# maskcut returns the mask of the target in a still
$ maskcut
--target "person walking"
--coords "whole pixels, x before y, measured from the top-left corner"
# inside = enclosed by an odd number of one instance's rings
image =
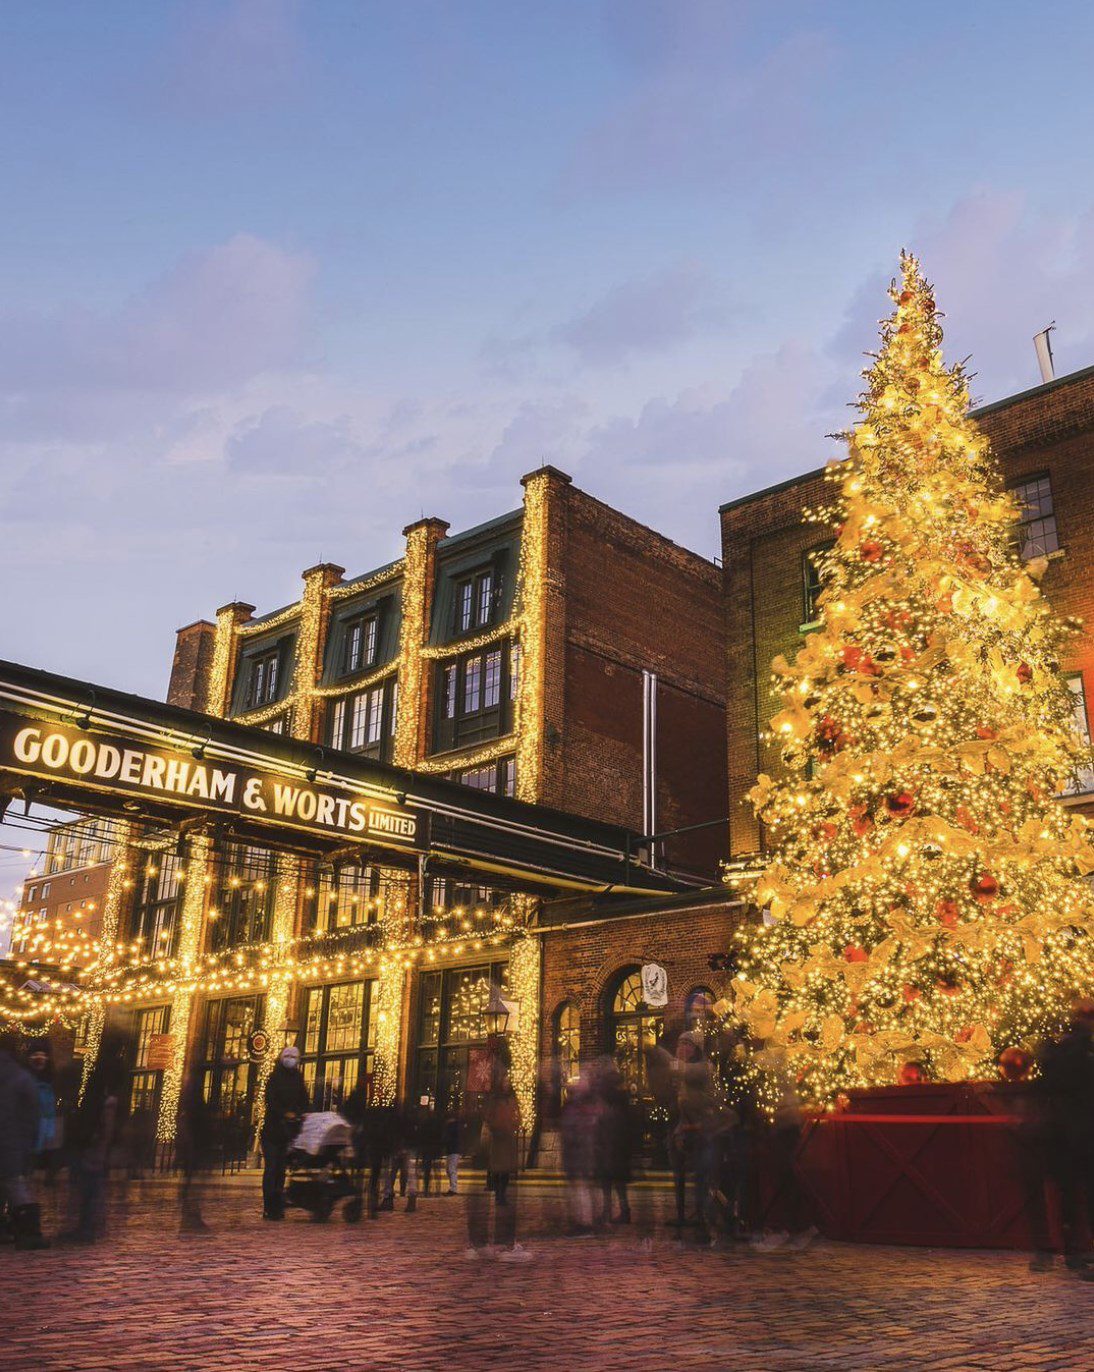
[[[112,1151],[124,1113],[126,1042],[119,1030],[105,1029],[101,1038],[98,1055],[85,1083],[83,1094],[73,1114],[69,1132],[70,1227],[60,1238],[65,1242],[92,1244],[105,1234],[106,1190]]]
[[[604,1057],[597,1065],[595,1080],[597,1107],[595,1118],[594,1151],[596,1174],[602,1196],[601,1227],[612,1223],[629,1224],[631,1219],[628,1191],[632,1167],[633,1133],[631,1100],[617,1065],[611,1057]],[[618,1214],[612,1215],[613,1191],[619,1202]]]
[[[45,1184],[53,1188],[60,1167],[63,1124],[60,1111],[50,1041],[46,1036],[29,1041],[26,1052],[26,1067],[35,1081],[39,1100],[39,1119],[35,1150],[35,1166],[42,1170]]]
[[[676,1101],[675,1118],[669,1138],[669,1151],[674,1180],[677,1228],[681,1231],[686,1221],[686,1188],[688,1172],[693,1176],[695,1203],[694,1219],[700,1239],[707,1237],[709,1192],[712,1142],[718,1103],[713,1072],[705,1050],[704,1036],[699,1029],[682,1032],[678,1040],[673,1070],[676,1083]]]
[[[454,1196],[458,1194],[459,1168],[462,1154],[461,1141],[461,1121],[458,1111],[450,1109],[444,1121],[441,1145],[445,1161],[448,1185],[447,1195]]]
[[[494,1251],[500,1262],[522,1262],[530,1260],[532,1255],[517,1239],[517,1198],[513,1184],[519,1163],[520,1107],[505,1063],[499,1056],[493,1064],[491,1088],[482,1104],[477,1146],[472,1159],[473,1165],[484,1167],[491,1178],[491,1189],[482,1191],[476,1188],[468,1194],[467,1208],[469,1245],[464,1256],[474,1260],[490,1254],[490,1207],[493,1194]]]
[[[1049,1176],[1059,1192],[1066,1266],[1086,1281],[1094,1281],[1094,1255],[1089,1238],[1094,1231],[1094,1001],[1084,999],[1075,1004],[1066,1033],[1045,1043],[1039,1058],[1041,1082],[1044,1155]]]
[[[205,1098],[200,1072],[191,1071],[180,1097],[176,1155],[182,1176],[180,1192],[180,1235],[205,1235],[212,1232],[202,1213],[202,1194],[205,1180],[212,1168],[215,1149],[216,1121],[212,1110]]]
[[[393,1114],[394,1129],[393,1146],[383,1198],[379,1207],[381,1211],[392,1211],[394,1207],[394,1194],[397,1179],[402,1178],[400,1193],[406,1195],[405,1213],[415,1213],[418,1189],[417,1168],[419,1137],[418,1111],[411,1106],[401,1110],[395,1110]]]
[[[300,1053],[296,1046],[290,1045],[283,1049],[267,1081],[264,1095],[265,1111],[260,1138],[264,1164],[262,1184],[263,1218],[269,1221],[283,1221],[285,1208],[284,1195],[287,1155],[310,1105],[306,1084],[299,1069]]]
[[[16,1248],[22,1250],[42,1249],[50,1246],[41,1234],[39,1206],[34,1203],[29,1181],[38,1137],[40,1108],[38,1088],[34,1079],[18,1060],[18,1036],[13,1032],[5,1032],[0,1037],[0,1191],[10,1207],[11,1223]]]

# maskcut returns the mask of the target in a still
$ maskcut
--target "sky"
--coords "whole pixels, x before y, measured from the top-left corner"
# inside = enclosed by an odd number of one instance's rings
[[[989,402],[1038,382],[1032,335],[1052,320],[1059,373],[1094,364],[1093,8],[1081,3],[739,3],[735,0],[459,0],[157,0],[40,0],[0,5],[0,549],[7,592],[0,603],[0,656],[147,694],[165,694],[175,630],[237,597],[268,611],[297,598],[301,569],[327,559],[360,574],[399,553],[401,528],[426,513],[464,528],[519,505],[521,474],[550,461],[590,492],[707,556],[718,552],[718,504],[824,462],[838,450],[824,435],[844,425],[902,246],[919,252],[946,314],[949,357],[971,356],[975,396]]]

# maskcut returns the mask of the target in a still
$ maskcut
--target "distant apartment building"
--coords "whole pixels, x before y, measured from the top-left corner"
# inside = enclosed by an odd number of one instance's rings
[[[16,958],[36,950],[43,938],[54,941],[65,931],[82,931],[89,948],[96,944],[100,934],[102,906],[106,891],[113,851],[107,824],[90,818],[82,818],[52,827],[46,834],[46,848],[34,870],[24,881],[12,927],[11,956]]]

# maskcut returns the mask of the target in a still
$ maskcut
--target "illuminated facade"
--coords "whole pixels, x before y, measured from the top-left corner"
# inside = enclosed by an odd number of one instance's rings
[[[113,846],[108,827],[90,818],[57,825],[46,832],[46,848],[23,884],[12,925],[11,956],[34,959],[48,940],[48,955],[78,967],[91,960],[102,929],[102,911],[108,884]]]
[[[649,833],[704,823],[724,814],[725,777],[709,759],[724,756],[720,587],[717,567],[577,490],[565,474],[547,466],[525,477],[521,508],[456,535],[440,519],[424,519],[406,529],[404,555],[360,577],[329,563],[305,570],[300,600],[258,617],[252,604],[234,603],[179,632],[168,702],[268,730],[298,743],[301,765],[321,769],[326,750],[347,752]],[[535,1111],[543,971],[537,899],[429,873],[395,871],[365,857],[330,866],[243,844],[225,829],[131,842],[117,860],[118,942],[142,959],[188,965],[212,949],[226,953],[219,972],[164,995],[135,993],[124,1009],[133,1044],[132,1105],[156,1114],[160,1138],[172,1137],[179,1091],[187,1071],[200,1071],[212,1105],[244,1135],[254,1126],[265,1075],[282,1043],[296,1041],[316,1104],[329,1105],[365,1082],[373,1099],[427,1099],[443,1110],[458,1100],[469,1063],[486,1038],[483,1014],[492,983],[513,1003],[513,1075],[529,1127]],[[665,842],[659,858],[672,869],[711,879],[723,849],[720,833],[709,830]],[[273,1050],[251,1056],[253,1030],[269,1030]],[[257,972],[245,949],[270,948]]]

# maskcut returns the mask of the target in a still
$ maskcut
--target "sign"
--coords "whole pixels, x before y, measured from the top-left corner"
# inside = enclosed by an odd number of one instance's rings
[[[189,752],[147,744],[141,740],[37,720],[0,711],[0,769],[49,780],[68,782],[106,792],[225,813],[306,831],[312,835],[376,841],[388,846],[418,849],[427,846],[426,815],[394,799],[378,801],[332,787],[295,781],[275,772],[248,768],[225,761],[196,758]]]
[[[641,966],[642,998],[646,1005],[652,1008],[662,1007],[666,1005],[668,1000],[668,985],[667,972],[661,964],[650,963]]]
[[[493,1055],[490,1049],[479,1046],[469,1048],[467,1075],[464,1088],[466,1093],[485,1093],[490,1091],[492,1083],[492,1069]]]
[[[147,1043],[144,1066],[149,1071],[168,1071],[173,1063],[175,1047],[175,1034],[168,1032],[150,1034]]]
[[[251,1061],[257,1063],[264,1058],[268,1050],[270,1041],[268,1032],[262,1028],[256,1028],[248,1035],[247,1042],[248,1055]]]

